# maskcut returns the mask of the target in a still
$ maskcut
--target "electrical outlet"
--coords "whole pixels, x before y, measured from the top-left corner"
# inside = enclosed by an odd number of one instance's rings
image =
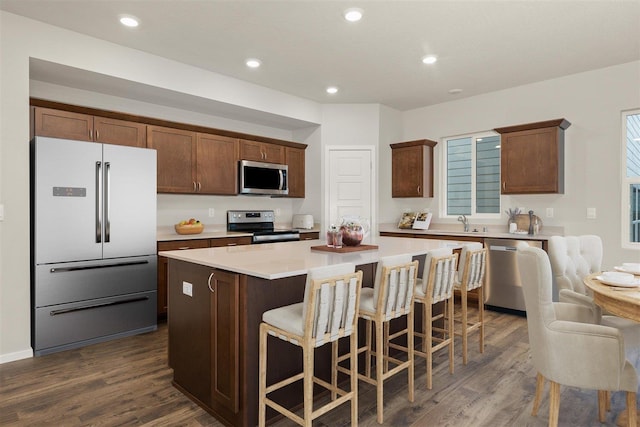
[[[549,207],[547,208],[546,209],[546,217],[549,218],[553,218],[554,214],[554,208]]]
[[[214,217],[215,215],[215,209],[213,208],[209,208],[208,211],[208,216],[210,217]]]
[[[3,221],[4,219],[4,204],[0,204],[0,221]]]
[[[192,294],[193,290],[193,286],[191,283],[184,281],[182,282],[183,290],[183,294],[184,294],[191,297],[193,296]]]
[[[276,216],[280,216],[281,215],[281,211],[280,208],[276,208],[275,210],[275,214]]]
[[[587,208],[587,212],[586,215],[587,219],[596,219],[596,208]]]

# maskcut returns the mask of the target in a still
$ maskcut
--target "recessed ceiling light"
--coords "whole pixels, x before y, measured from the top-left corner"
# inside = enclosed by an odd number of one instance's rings
[[[331,87],[327,87],[326,92],[329,94],[336,94],[338,92],[338,88],[334,86],[329,86]]]
[[[363,10],[358,8],[348,8],[350,9],[346,9],[343,13],[344,19],[350,22],[356,22],[362,19],[363,14]]]
[[[246,65],[250,68],[257,68],[261,66],[261,61],[257,59],[252,58],[246,60]]]
[[[456,88],[454,89],[450,89],[448,92],[448,93],[453,95],[458,94],[462,92],[462,89]]]
[[[437,57],[434,55],[428,55],[424,57],[423,56],[422,62],[425,64],[434,64],[436,61],[437,63]]]
[[[139,25],[139,21],[136,17],[129,15],[121,15],[119,19],[120,23],[125,26],[130,27],[136,27]]]

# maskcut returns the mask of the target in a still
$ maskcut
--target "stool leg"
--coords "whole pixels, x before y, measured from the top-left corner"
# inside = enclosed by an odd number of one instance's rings
[[[351,334],[350,341],[350,349],[351,353],[350,362],[351,374],[350,378],[351,382],[351,391],[352,395],[351,402],[351,427],[357,427],[358,419],[358,370],[357,366],[358,354],[357,352],[358,348],[357,329]]]
[[[480,353],[484,353],[484,328],[485,324],[484,319],[484,305],[483,286],[481,286],[477,288],[478,298],[478,307],[480,327],[479,328],[479,344],[480,350],[479,348]]]
[[[432,371],[433,355],[432,351],[433,339],[432,335],[433,333],[433,326],[432,321],[433,313],[433,308],[431,304],[425,304],[424,317],[428,319],[426,326],[425,335],[423,341],[427,343],[424,347],[424,351],[426,354],[427,385],[427,389],[432,389]]]
[[[266,377],[267,355],[267,339],[268,335],[264,324],[261,324],[260,329],[259,356],[259,418],[258,416],[259,427],[264,427],[266,422],[266,406],[265,402],[266,396],[265,392],[266,390]]]
[[[337,397],[336,389],[337,387],[337,379],[338,373],[337,375],[338,353],[338,340],[332,341],[331,374],[331,383],[332,385],[331,400],[335,400]]]
[[[371,360],[372,344],[371,339],[372,329],[371,320],[366,319],[365,322],[365,330],[366,335],[365,339],[366,351],[366,356],[365,360],[366,364],[365,369],[365,375],[369,378],[371,378]]]
[[[303,347],[303,368],[304,372],[303,383],[304,405],[304,427],[312,427],[313,397],[313,379],[314,357],[314,349],[312,346],[304,344]]]
[[[414,402],[414,370],[415,366],[414,361],[414,312],[412,309],[407,316],[407,331],[408,353],[408,359],[409,363],[408,372],[409,400],[410,402]]]
[[[379,321],[375,321],[376,345],[376,383],[377,405],[377,423],[382,424],[384,419],[383,412],[383,366],[384,368],[383,351],[384,346],[383,339],[383,322]]]
[[[455,339],[454,328],[454,317],[453,313],[454,303],[454,298],[452,293],[450,300],[445,300],[446,308],[448,312],[447,326],[448,332],[448,337],[450,341],[449,346],[449,370],[450,374],[454,374],[454,343]]]
[[[463,364],[466,365],[467,363],[467,353],[468,335],[467,326],[468,328],[467,305],[467,292],[463,285],[461,288],[461,295],[462,327],[462,340]]]

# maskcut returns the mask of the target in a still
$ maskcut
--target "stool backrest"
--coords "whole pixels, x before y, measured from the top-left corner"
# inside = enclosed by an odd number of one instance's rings
[[[464,262],[461,281],[461,287],[465,287],[469,291],[477,288],[483,286],[485,277],[487,256],[487,248],[474,249],[462,248],[465,255],[465,249],[466,249],[466,258],[465,260],[461,254],[461,259],[460,263]]]
[[[413,305],[413,296],[417,279],[419,261],[412,261],[410,255],[403,255],[401,256],[385,257],[380,259],[378,263],[378,268],[374,285],[374,304],[377,314],[382,316],[383,319],[388,320],[408,314],[411,310]]]
[[[313,346],[317,347],[345,336],[350,336],[357,324],[357,311],[362,281],[362,271],[343,273],[329,277],[311,277],[304,292],[306,296],[308,288],[308,298],[304,305],[303,313],[305,336],[314,341]],[[311,335],[307,336],[310,330]]]
[[[440,257],[450,255],[453,253],[451,248],[443,247],[428,251],[426,255],[424,265],[424,269],[426,272],[423,276],[421,282],[420,281],[422,288],[420,289],[425,295],[427,291],[427,284],[430,272],[431,264],[433,257]],[[454,269],[456,268],[454,265]]]
[[[426,285],[425,295],[431,298],[431,304],[450,299],[452,297],[456,274],[457,258],[458,254],[450,254],[446,255],[432,257],[427,278],[422,280]]]

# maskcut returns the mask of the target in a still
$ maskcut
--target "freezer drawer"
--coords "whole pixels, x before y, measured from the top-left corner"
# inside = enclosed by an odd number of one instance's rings
[[[516,240],[498,239],[485,239],[485,245],[488,249],[488,261],[487,278],[485,288],[485,305],[493,307],[514,310],[522,312],[526,311],[523,294],[518,271],[516,249],[517,245],[520,241]],[[531,246],[542,247],[541,241],[530,241],[525,241]]]
[[[54,305],[147,291],[157,290],[157,254],[148,256],[70,263],[39,265],[35,267],[34,308]]]
[[[34,321],[33,346],[36,356],[83,346],[116,338],[151,331],[157,329],[156,316],[156,291],[152,291],[80,302],[39,308],[34,311]]]

